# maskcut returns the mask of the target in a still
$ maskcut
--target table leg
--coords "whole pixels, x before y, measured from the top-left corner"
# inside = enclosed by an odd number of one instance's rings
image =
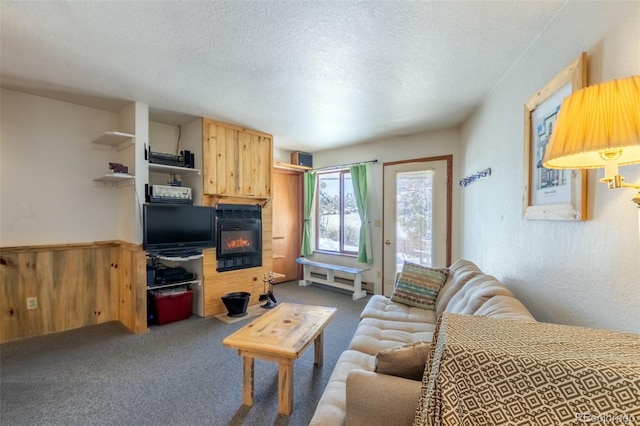
[[[323,331],[321,331],[319,335],[315,338],[314,343],[314,365],[320,367],[318,366],[322,366],[323,362]]]
[[[254,359],[250,357],[242,356],[243,364],[243,404],[247,406],[253,406],[254,402]]]
[[[291,415],[293,404],[293,379],[294,369],[293,360],[288,360],[279,364],[278,387],[278,413],[285,415]]]

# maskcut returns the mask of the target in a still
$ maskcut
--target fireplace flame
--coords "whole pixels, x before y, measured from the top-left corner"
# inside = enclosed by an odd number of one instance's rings
[[[243,237],[239,237],[234,239],[227,237],[225,241],[225,249],[231,249],[229,250],[246,248],[251,246],[251,241],[248,239]]]

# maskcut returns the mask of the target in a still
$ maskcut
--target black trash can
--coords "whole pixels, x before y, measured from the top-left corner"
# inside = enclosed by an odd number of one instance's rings
[[[228,311],[228,316],[233,317],[241,317],[247,315],[247,308],[250,298],[250,293],[246,292],[235,292],[224,295],[221,298],[224,304]]]

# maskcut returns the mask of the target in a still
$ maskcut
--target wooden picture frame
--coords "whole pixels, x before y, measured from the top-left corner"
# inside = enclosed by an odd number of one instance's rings
[[[523,214],[524,219],[537,220],[570,220],[577,221],[586,220],[586,170],[553,170],[542,167],[541,162],[561,103],[566,96],[587,86],[587,55],[584,51],[580,56],[570,63],[524,104],[524,181]]]

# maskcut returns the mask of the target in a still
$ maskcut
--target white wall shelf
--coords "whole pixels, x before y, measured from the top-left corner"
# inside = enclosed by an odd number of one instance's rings
[[[135,135],[127,133],[112,131],[107,131],[92,141],[93,144],[115,147],[119,151],[125,148],[134,144]]]
[[[127,185],[134,182],[135,177],[131,175],[122,173],[109,173],[95,179],[93,180],[95,181],[113,185],[122,186]]]
[[[177,174],[183,176],[196,175],[200,175],[201,171],[198,169],[184,167],[165,165],[153,163],[149,163],[149,172],[166,173],[172,173]]]

